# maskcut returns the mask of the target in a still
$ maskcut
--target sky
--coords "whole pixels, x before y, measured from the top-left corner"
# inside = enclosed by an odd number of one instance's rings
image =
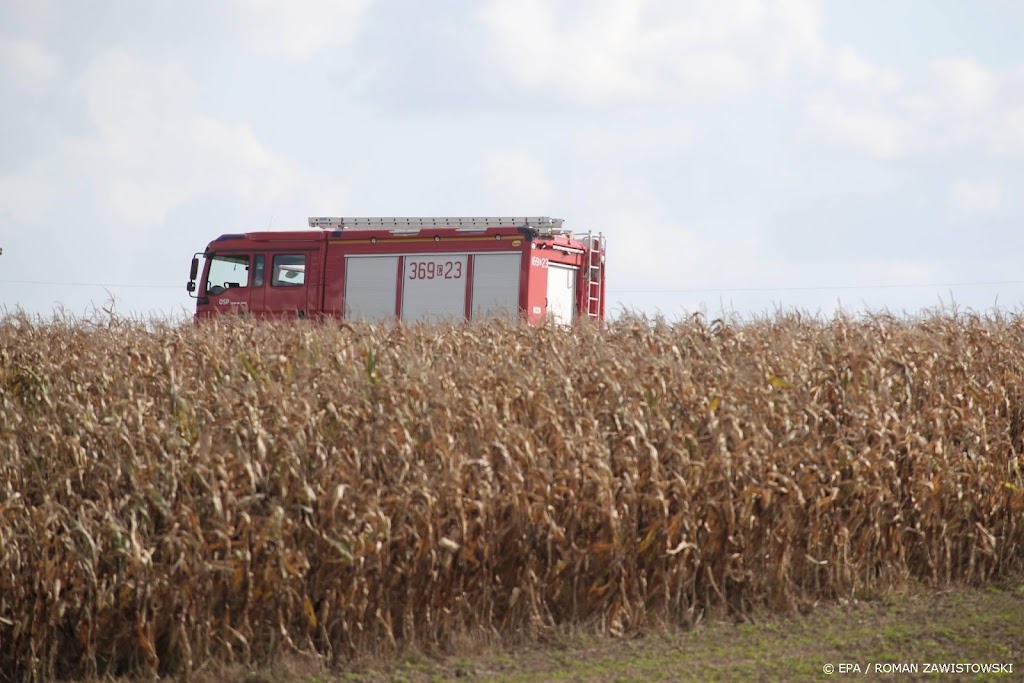
[[[608,237],[608,308],[679,318],[698,312],[756,317],[786,309],[827,316],[839,310],[914,314],[935,307],[1019,311],[1024,299],[1024,64],[1024,2],[1015,0],[204,0],[0,0],[0,311],[82,314],[111,307],[124,315],[181,317],[195,309],[185,289],[190,259],[220,233],[306,228],[308,216],[554,216],[576,232],[601,231]]]

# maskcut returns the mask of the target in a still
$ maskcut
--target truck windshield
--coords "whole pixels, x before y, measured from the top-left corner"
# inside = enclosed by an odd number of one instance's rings
[[[248,286],[249,276],[249,255],[216,255],[211,258],[207,280],[206,293],[214,295],[219,294],[228,289]]]

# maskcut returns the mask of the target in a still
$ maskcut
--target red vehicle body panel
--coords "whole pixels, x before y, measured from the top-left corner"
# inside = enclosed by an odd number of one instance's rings
[[[532,324],[541,324],[548,314],[548,264],[559,264],[576,268],[574,319],[604,319],[604,242],[591,251],[586,244],[566,234],[543,235],[528,227],[496,227],[471,232],[448,227],[431,227],[406,232],[383,229],[309,230],[222,235],[208,245],[197,297],[196,318],[207,318],[229,313],[269,317],[344,317],[348,256],[397,256],[395,316],[402,314],[407,256],[445,254],[466,255],[465,279],[465,319],[471,319],[475,255],[516,252],[521,254],[518,300],[519,316]],[[225,283],[227,288],[207,284],[213,257],[229,256],[248,261],[243,282]],[[278,262],[294,261],[304,255],[304,265],[278,268]],[[290,284],[280,277],[281,272],[303,281],[301,285]]]

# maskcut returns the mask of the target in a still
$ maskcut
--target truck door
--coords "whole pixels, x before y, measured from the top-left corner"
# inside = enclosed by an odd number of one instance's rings
[[[548,279],[547,288],[547,313],[558,325],[571,325],[574,321],[574,317],[576,306],[576,268],[550,262],[547,274]]]
[[[212,308],[219,313],[247,313],[250,301],[250,255],[238,253],[219,253],[210,256],[206,273],[204,294],[208,297]]]
[[[266,290],[265,305],[267,312],[287,317],[305,318],[316,305],[316,296],[313,290],[317,280],[315,272],[318,266],[317,252],[296,250],[292,252],[268,254],[269,266],[269,289]]]

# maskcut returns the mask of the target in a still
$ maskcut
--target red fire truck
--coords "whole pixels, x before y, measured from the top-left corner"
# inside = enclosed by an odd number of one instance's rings
[[[605,319],[605,237],[591,232],[578,236],[562,228],[563,220],[544,217],[499,217],[337,218],[317,217],[308,219],[311,230],[223,234],[192,260],[188,292],[197,299],[196,318],[232,313],[264,317],[327,317],[372,321],[398,319],[405,321],[472,320],[490,316],[518,316],[535,325],[549,319],[558,324],[570,324],[582,319]]]

